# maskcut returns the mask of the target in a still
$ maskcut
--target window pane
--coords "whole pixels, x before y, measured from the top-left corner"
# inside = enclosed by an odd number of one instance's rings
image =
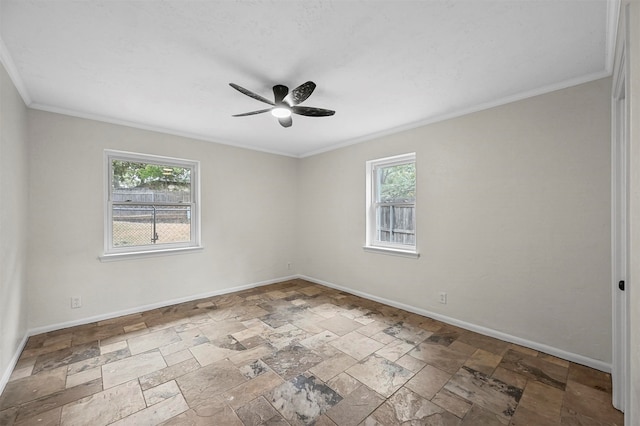
[[[367,212],[366,216],[367,224],[366,247],[396,250],[417,255],[416,248],[416,156],[414,152],[391,157],[372,160],[367,161],[367,196]]]
[[[415,210],[415,206],[406,206],[384,205],[377,207],[377,241],[384,242],[389,242],[408,245],[415,245],[415,219],[414,221]]]
[[[189,242],[191,238],[191,205],[177,206],[159,206],[120,204],[113,204],[113,226],[112,240],[114,247],[121,247],[168,243]]]
[[[112,169],[113,173],[112,184],[112,201],[147,202],[170,203],[191,202],[191,168],[118,160],[112,160]]]
[[[378,206],[376,211],[378,221],[377,228],[377,241],[382,241],[387,242],[391,241],[391,231],[390,233],[391,225],[391,218],[390,214],[391,206]]]
[[[415,207],[411,206],[393,206],[393,232],[392,237],[389,241],[396,243],[410,245],[415,245],[415,230],[414,219]]]
[[[416,172],[415,163],[404,164],[386,167],[381,167],[377,169],[377,179],[378,187],[376,192],[377,202],[389,203],[410,202],[415,202],[415,184]]]
[[[393,213],[394,222],[393,224],[394,230],[402,230],[411,233],[415,230],[414,222],[414,218],[415,206],[394,206],[394,215]]]

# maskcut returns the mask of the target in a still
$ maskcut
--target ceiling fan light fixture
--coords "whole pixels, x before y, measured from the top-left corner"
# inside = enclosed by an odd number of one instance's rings
[[[273,102],[234,83],[228,83],[231,87],[245,95],[264,103],[268,104],[272,107],[269,108],[233,115],[233,117],[239,117],[248,116],[270,112],[278,121],[281,126],[287,128],[292,126],[292,114],[296,114],[311,117],[323,117],[335,115],[335,111],[315,107],[299,106],[299,104],[303,102],[311,95],[317,85],[313,81],[308,81],[289,92],[287,87],[280,84],[273,86],[274,98]]]
[[[291,116],[291,110],[288,108],[284,106],[279,106],[272,109],[271,108],[271,113],[274,117],[279,118],[286,118]]]

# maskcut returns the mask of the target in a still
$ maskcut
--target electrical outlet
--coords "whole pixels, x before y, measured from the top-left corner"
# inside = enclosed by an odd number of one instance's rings
[[[287,269],[290,270],[292,269],[292,265],[291,263],[287,263]]]
[[[80,308],[82,305],[82,300],[80,296],[75,296],[71,297],[71,308],[73,309]]]
[[[447,302],[447,293],[445,292],[440,292],[439,295],[439,302],[442,304],[446,304]]]

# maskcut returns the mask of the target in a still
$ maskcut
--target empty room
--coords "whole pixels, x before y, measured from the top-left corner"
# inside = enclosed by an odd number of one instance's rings
[[[640,294],[634,287],[640,261],[640,3],[624,0],[390,0],[88,1],[0,0],[0,425],[266,425],[627,426],[640,425]]]

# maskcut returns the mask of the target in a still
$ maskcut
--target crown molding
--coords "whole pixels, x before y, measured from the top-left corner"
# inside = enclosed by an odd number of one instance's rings
[[[0,61],[6,70],[9,76],[24,102],[27,107],[30,107],[32,103],[32,100],[21,77],[9,52],[4,42],[0,36]]]
[[[272,150],[262,149],[251,146],[215,138],[209,136],[172,129],[120,119],[99,114],[89,113],[77,111],[39,103],[31,103],[28,107],[32,109],[84,119],[123,126],[142,130],[177,136],[200,141],[210,142],[242,149],[261,152],[269,154],[295,158],[299,157],[294,154]]]
[[[619,18],[620,14],[620,6],[621,8],[620,0],[608,0],[607,7],[606,39],[605,54],[605,69],[610,73],[612,73],[614,68],[616,44]]]
[[[605,47],[604,70],[600,72],[554,84],[533,90],[519,93],[514,95],[436,116],[351,139],[318,149],[299,154],[262,149],[239,143],[217,139],[205,135],[197,134],[119,119],[101,115],[71,110],[44,104],[34,103],[2,38],[0,36],[0,60],[27,107],[34,109],[140,129],[226,145],[270,154],[296,158],[304,158],[391,135],[397,133],[477,112],[532,97],[611,76],[614,67],[616,43],[619,15],[621,5],[620,0],[607,0],[606,33]]]
[[[611,71],[605,70],[599,72],[553,84],[532,90],[519,93],[499,99],[484,103],[482,103],[466,108],[462,108],[449,113],[431,117],[426,119],[374,133],[352,139],[317,150],[307,152],[299,155],[299,158],[304,158],[335,150],[349,146],[395,134],[405,131],[463,116],[541,95],[568,88],[611,76]]]

